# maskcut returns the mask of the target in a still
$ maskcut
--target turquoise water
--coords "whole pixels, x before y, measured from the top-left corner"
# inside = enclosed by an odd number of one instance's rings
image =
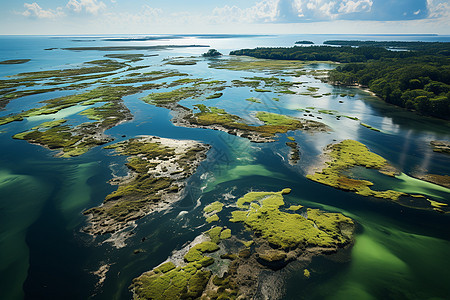
[[[450,217],[434,212],[411,209],[379,199],[367,198],[338,190],[309,181],[304,177],[307,169],[317,163],[323,147],[334,141],[351,138],[360,141],[406,174],[398,179],[374,181],[384,187],[396,188],[406,192],[425,193],[432,199],[450,204],[450,190],[417,181],[407,176],[417,171],[450,175],[450,156],[432,152],[429,140],[450,139],[448,122],[418,116],[386,104],[358,89],[330,86],[310,76],[304,76],[292,80],[306,82],[298,91],[308,86],[318,87],[320,92],[333,94],[320,98],[298,95],[281,95],[252,92],[250,88],[227,88],[221,98],[201,102],[209,106],[217,106],[249,120],[255,111],[263,110],[301,117],[303,113],[296,109],[309,107],[339,111],[343,115],[358,117],[363,122],[383,131],[378,133],[361,126],[358,121],[322,114],[322,121],[332,128],[333,132],[312,134],[297,131],[279,136],[276,143],[254,144],[245,139],[214,130],[177,127],[170,122],[171,116],[169,110],[148,105],[139,99],[150,92],[125,97],[124,102],[135,118],[106,132],[118,141],[139,135],[156,135],[167,138],[199,140],[212,146],[207,158],[188,182],[187,194],[168,211],[153,214],[139,221],[125,247],[116,249],[109,243],[101,243],[108,237],[99,237],[94,240],[80,231],[87,221],[81,212],[86,209],[101,204],[105,196],[117,188],[108,184],[113,175],[123,175],[125,158],[98,147],[79,157],[67,159],[53,157],[54,152],[23,141],[14,140],[10,137],[45,120],[32,119],[0,126],[0,299],[51,299],[56,298],[79,299],[128,299],[132,297],[128,289],[132,279],[153,268],[209,227],[205,224],[202,212],[204,206],[218,199],[229,205],[236,200],[225,195],[241,196],[250,190],[277,191],[287,186],[294,190],[285,201],[342,213],[358,221],[358,229],[354,247],[349,254],[350,259],[317,258],[310,264],[311,278],[306,281],[301,270],[293,269],[287,276],[284,299],[445,299],[450,293],[450,259]],[[234,37],[226,39],[199,38],[138,42],[108,42],[97,36],[95,42],[74,42],[74,37],[0,37],[0,59],[32,58],[31,62],[21,65],[0,65],[0,77],[22,72],[61,68],[100,58],[110,52],[90,51],[43,50],[54,47],[178,44],[196,44],[209,45],[223,53],[233,49],[262,46],[290,46],[297,40],[311,40],[320,43],[327,39],[418,40],[449,41],[448,36],[404,37],[310,35],[298,36]],[[158,56],[147,57],[137,65],[151,65],[150,69],[175,69],[196,77],[230,81],[244,77],[268,76],[262,73],[210,69],[206,59],[193,66],[161,66],[162,59],[175,56],[199,56],[206,48],[179,48],[157,51]],[[65,91],[24,97],[10,102],[0,116],[28,109],[42,100],[78,92]],[[300,146],[301,159],[295,167],[288,164],[287,136],[293,136]],[[56,118],[65,117],[76,123],[82,121],[77,106],[58,113]],[[91,273],[106,264],[111,264],[104,285],[96,286],[98,278]],[[224,224],[237,231],[239,226],[224,222],[231,215],[228,208],[219,214]],[[190,108],[200,101],[189,98],[179,103]],[[263,99],[260,105],[243,100],[251,96]],[[355,97],[339,97],[340,93],[355,94]],[[328,64],[307,68],[332,68]],[[134,249],[144,249],[143,253],[133,254]],[[280,97],[280,102],[272,101],[272,97]],[[129,53],[149,53],[142,51],[130,51]]]

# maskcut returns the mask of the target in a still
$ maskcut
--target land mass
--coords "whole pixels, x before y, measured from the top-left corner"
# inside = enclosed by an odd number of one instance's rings
[[[295,211],[284,208],[283,195],[289,193],[291,189],[284,189],[279,192],[251,192],[236,201],[238,209],[232,212],[232,222],[243,224],[251,234],[251,242],[242,241],[228,229],[216,225],[198,237],[190,244],[176,253],[165,262],[135,279],[130,287],[136,299],[180,299],[191,298],[214,299],[253,299],[262,297],[262,287],[269,287],[269,298],[279,296],[278,291],[281,286],[274,286],[279,271],[295,261],[298,268],[307,266],[314,256],[336,253],[341,250],[350,248],[353,244],[354,221],[340,213],[326,213],[316,209],[304,208],[299,204]],[[218,203],[214,203],[204,208],[209,212],[217,208],[220,213],[222,206]],[[304,274],[308,279],[312,274],[305,268]]]
[[[394,177],[402,174],[396,168],[391,165],[382,157],[372,152],[362,143],[352,140],[345,140],[339,143],[328,145],[324,151],[326,159],[325,164],[312,172],[306,176],[309,179],[325,185],[351,192],[364,196],[371,196],[390,200],[402,205],[414,208],[425,209],[432,209],[441,212],[448,211],[448,205],[444,203],[440,203],[429,199],[424,195],[420,194],[409,194],[394,190],[388,190],[380,191],[371,188],[375,183],[364,179],[353,179],[348,174],[352,169],[359,166],[364,168],[377,170],[384,175]]]
[[[16,59],[12,60],[8,60],[0,61],[0,64],[7,64],[5,65],[14,64],[21,64],[29,62],[32,59]]]
[[[422,114],[444,119],[450,119],[450,57],[450,43],[413,43],[389,42],[393,45],[398,44],[407,47],[411,47],[411,51],[391,51],[383,47],[390,43],[382,42],[370,42],[370,46],[362,46],[363,42],[355,41],[360,47],[345,46],[341,47],[322,46],[279,48],[267,48],[245,49],[230,52],[230,55],[250,56],[257,58],[282,60],[314,61],[312,60],[338,62],[344,64],[329,72],[328,81],[334,84],[367,86],[370,90],[386,102],[418,112]],[[349,41],[343,41],[343,44],[349,44]]]
[[[182,193],[188,177],[194,173],[201,161],[205,159],[209,146],[194,141],[184,140],[175,140],[150,136],[135,138],[105,147],[107,149],[113,149],[117,154],[129,156],[127,166],[130,172],[127,176],[114,179],[111,183],[119,185],[118,189],[106,197],[102,205],[87,210],[83,213],[89,216],[89,224],[83,231],[93,235],[100,235],[108,233],[115,233],[130,226],[132,222],[145,216],[154,211],[165,209],[181,198]]]

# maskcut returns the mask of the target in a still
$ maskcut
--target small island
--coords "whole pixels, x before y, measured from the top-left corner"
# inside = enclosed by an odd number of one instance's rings
[[[201,161],[205,159],[209,146],[194,141],[184,140],[175,140],[150,136],[135,138],[105,147],[107,149],[113,149],[117,154],[129,156],[127,166],[129,170],[129,175],[115,179],[110,183],[119,185],[117,190],[106,197],[102,205],[87,210],[83,213],[89,217],[88,226],[83,230],[92,235],[100,235],[108,233],[115,233],[130,226],[133,221],[141,218],[158,209],[165,209],[180,198],[185,184],[185,180],[194,173]]]
[[[205,53],[201,55],[204,57],[215,57],[222,56],[222,54],[218,51],[215,49],[210,49]]]
[[[238,209],[232,212],[231,222],[240,223],[251,235],[251,241],[242,240],[229,229],[216,225],[193,240],[194,241],[170,257],[162,264],[134,279],[130,287],[136,299],[183,299],[187,298],[222,299],[254,299],[261,295],[262,286],[270,286],[274,283],[261,274],[270,274],[272,279],[278,278],[277,272],[295,261],[298,268],[304,269],[311,261],[313,257],[334,253],[352,247],[354,240],[353,235],[355,224],[353,220],[339,213],[329,213],[300,206],[286,208],[283,195],[289,194],[291,190],[286,188],[278,192],[251,192],[238,199],[235,204]],[[214,203],[204,208],[206,212],[221,211],[223,204]],[[308,269],[304,278],[315,276]],[[281,277],[277,284],[282,282]],[[274,289],[274,294],[279,289]]]
[[[308,45],[313,45],[314,43],[314,42],[306,40],[302,40],[300,41],[296,41],[295,44]]]
[[[23,64],[28,62],[32,59],[15,59],[13,60],[8,60],[0,61],[0,64],[10,65],[13,64]]]

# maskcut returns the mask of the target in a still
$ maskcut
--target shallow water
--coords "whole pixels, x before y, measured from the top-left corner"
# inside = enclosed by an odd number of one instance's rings
[[[199,140],[212,146],[207,158],[188,182],[186,195],[168,211],[153,214],[139,221],[125,248],[116,249],[109,243],[100,244],[106,237],[93,239],[79,231],[87,222],[81,211],[101,204],[105,196],[117,188],[107,181],[126,173],[125,158],[98,147],[79,157],[67,159],[53,157],[55,152],[10,137],[47,120],[49,116],[30,118],[26,121],[7,124],[0,128],[0,250],[0,299],[44,299],[55,298],[78,299],[128,299],[132,297],[128,289],[132,279],[153,268],[211,226],[204,223],[203,206],[218,200],[230,205],[249,190],[278,191],[285,187],[293,188],[292,194],[286,196],[286,202],[345,214],[358,222],[358,233],[348,262],[316,257],[310,266],[311,279],[304,279],[302,270],[293,270],[287,280],[285,299],[445,299],[449,294],[450,268],[448,256],[450,252],[450,216],[406,207],[380,199],[367,198],[318,184],[304,178],[306,170],[317,163],[324,146],[337,140],[354,139],[366,144],[372,151],[382,156],[404,173],[393,180],[367,172],[377,185],[411,193],[422,193],[439,202],[450,203],[450,190],[410,178],[411,173],[425,171],[435,174],[450,175],[450,156],[432,152],[428,142],[435,139],[450,140],[448,122],[418,116],[386,104],[359,89],[330,86],[310,76],[304,76],[285,79],[307,82],[294,91],[302,91],[312,86],[332,95],[315,98],[309,96],[254,92],[250,87],[227,88],[221,98],[201,102],[208,106],[217,106],[251,121],[253,112],[262,110],[302,117],[304,112],[296,110],[314,106],[314,121],[320,109],[335,110],[341,115],[358,117],[360,121],[320,114],[321,120],[332,128],[333,132],[311,134],[298,131],[280,135],[276,143],[258,144],[214,130],[177,127],[170,122],[171,116],[169,110],[144,103],[139,98],[150,92],[123,97],[124,102],[134,116],[133,120],[119,125],[105,132],[119,141],[140,135],[156,135],[167,138]],[[98,38],[93,42],[73,42],[73,37],[2,37],[0,41],[0,59],[31,58],[31,62],[21,65],[0,65],[0,75],[59,68],[101,58],[109,52],[90,51],[42,50],[53,47],[128,45],[156,45],[162,41],[130,42],[108,42]],[[197,38],[170,40],[164,44],[208,44],[224,53],[232,49],[262,46],[288,46],[297,40],[310,39],[319,43],[327,39],[387,39],[380,36],[301,36],[235,37],[227,39]],[[270,76],[263,73],[210,69],[206,59],[193,66],[161,65],[163,59],[170,56],[199,56],[206,48],[179,48],[174,50],[158,51],[159,56],[146,58],[136,65],[152,65],[149,70],[174,69],[191,74],[193,78],[209,78],[228,81],[255,76]],[[12,101],[0,115],[28,109],[43,100],[76,92],[66,91],[24,97]],[[300,147],[301,159],[295,167],[288,164],[287,136],[294,136]],[[50,118],[67,118],[76,124],[86,119],[76,114],[87,107],[74,106],[56,114]],[[111,264],[104,285],[96,287],[98,278],[91,273],[104,264]],[[237,233],[240,225],[228,223],[231,209],[227,208],[219,214],[222,223]],[[446,40],[450,37],[411,37],[388,37],[392,40]],[[193,98],[179,102],[188,108],[200,102]],[[360,122],[382,129],[381,133],[364,128]],[[250,97],[261,98],[261,105],[244,100]],[[333,68],[321,63],[307,68],[312,69]],[[143,253],[133,254],[134,249],[144,249]],[[141,50],[128,53],[148,53]],[[342,93],[356,95],[340,97]]]

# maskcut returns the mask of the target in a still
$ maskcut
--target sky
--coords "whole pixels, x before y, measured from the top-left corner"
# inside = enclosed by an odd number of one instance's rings
[[[16,0],[0,0],[0,34],[28,34],[32,35],[114,34],[230,33],[237,34],[401,34],[435,34],[450,35],[450,0],[262,0],[210,0],[206,1],[194,0]]]

